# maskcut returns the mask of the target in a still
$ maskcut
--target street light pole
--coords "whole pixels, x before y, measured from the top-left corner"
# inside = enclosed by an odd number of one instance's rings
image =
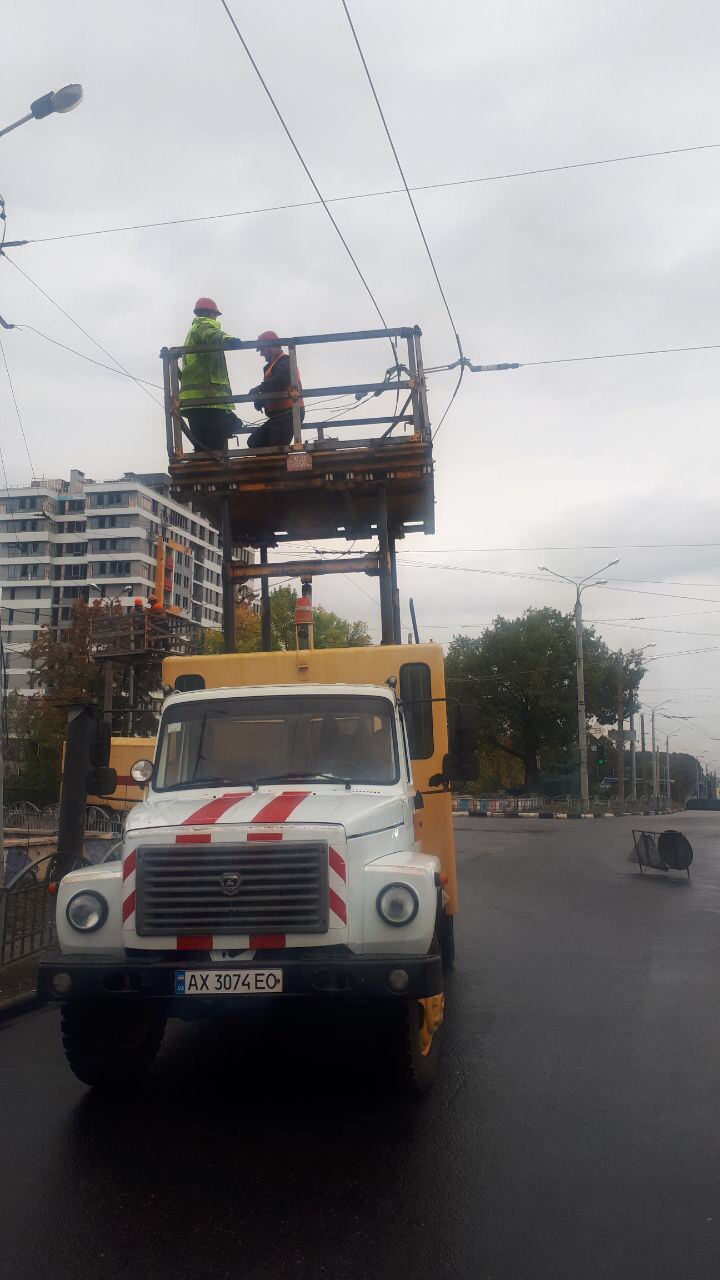
[[[621,812],[624,808],[625,796],[624,731],[624,718],[625,714],[624,701],[624,655],[620,649],[618,665],[617,708],[618,728],[617,755],[616,771],[617,775],[617,799],[618,807]]]
[[[619,559],[615,559],[581,580],[569,578],[543,565],[537,566],[540,570],[574,586],[576,590],[576,599],[574,615],[576,638],[576,659],[580,785],[581,811],[587,811],[589,807],[589,785],[587,761],[587,739],[584,676],[583,641],[582,608],[581,598],[582,592],[586,587],[605,584],[603,580],[598,580],[596,575],[619,563]]]
[[[576,635],[576,662],[579,752],[581,807],[582,812],[589,808],[589,786],[587,760],[587,737],[584,680],[583,636],[582,619],[581,590],[580,586],[576,585],[575,625]]]
[[[29,112],[14,122],[0,130],[0,138],[33,119],[41,119],[53,113],[66,113],[78,106],[83,96],[82,86],[78,84],[68,84],[59,90],[50,92],[37,99],[31,104]]]

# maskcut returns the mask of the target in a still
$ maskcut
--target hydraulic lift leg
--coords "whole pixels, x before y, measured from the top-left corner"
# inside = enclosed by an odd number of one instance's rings
[[[391,572],[392,603],[393,617],[394,644],[402,644],[400,601],[397,572],[396,547],[396,541],[394,537],[389,538],[389,548]]]
[[[261,645],[263,652],[271,651],[271,623],[270,600],[270,586],[268,577],[261,577]],[[267,547],[263,546],[260,550],[260,564],[268,564]]]
[[[236,640],[235,617],[235,585],[230,573],[232,565],[232,539],[230,505],[228,498],[223,498],[221,509],[221,533],[223,557],[223,573],[222,578],[223,600],[223,627],[225,652],[230,653],[235,652]]]
[[[379,571],[381,618],[381,644],[392,644],[395,636],[393,610],[392,574],[388,529],[387,506],[387,493],[382,487],[379,493],[378,510]]]

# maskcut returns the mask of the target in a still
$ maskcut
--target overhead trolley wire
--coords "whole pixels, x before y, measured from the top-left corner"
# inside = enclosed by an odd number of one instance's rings
[[[455,388],[436,428],[432,435],[433,442],[445,420],[460,389],[465,371],[464,354],[456,322],[453,315],[443,286],[421,221],[382,107],[346,1],[341,0],[342,5],[375,102],[409,202],[429,260],[435,279],[440,294],[452,328],[460,361],[460,372]]]
[[[328,202],[321,192],[272,94],[243,36],[226,0],[219,0],[269,100],[278,119],[304,171],[335,230],[384,328],[388,328],[387,323],[367,280],[360,267],[344,235],[328,206]],[[391,343],[396,362],[397,358],[394,343]]]
[[[634,351],[598,354],[594,355],[566,357],[529,361],[521,361],[519,367],[523,368],[572,363],[577,363],[668,354],[695,352],[720,349],[720,343],[714,343],[691,346],[682,346]]]
[[[154,403],[161,404],[163,403],[139,380],[127,369],[78,322],[45,290],[31,277],[4,251],[2,255],[9,264],[17,271],[87,338],[105,355],[117,365],[119,370],[132,380]]]
[[[456,322],[452,312],[433,257],[430,247],[409,186],[373,80],[351,16],[346,0],[341,0],[342,5],[376,105],[394,158],[416,223],[441,297],[452,328],[459,354],[462,359],[463,351]]]
[[[17,418],[23,442],[28,459],[32,478],[34,479],[36,474],[31,455],[26,434],[15,391],[13,382],[1,337],[0,339],[0,349],[15,411]]]
[[[135,224],[90,229],[85,231],[61,233],[49,236],[30,238],[15,243],[19,245],[39,244],[177,226],[314,207],[331,204],[406,194],[403,187],[331,197],[314,201],[303,201],[179,218],[171,218]],[[412,193],[482,184],[624,163],[645,159],[708,151],[720,148],[720,143],[709,143],[631,154],[526,170],[414,185],[409,188]]]
[[[152,387],[158,390],[162,390],[161,385],[146,379],[140,378],[117,367],[100,362],[80,351],[66,345],[58,340],[53,338],[29,324],[15,324],[15,329],[24,330],[30,332],[65,351],[74,355],[102,369],[124,377],[129,377],[132,381]]]

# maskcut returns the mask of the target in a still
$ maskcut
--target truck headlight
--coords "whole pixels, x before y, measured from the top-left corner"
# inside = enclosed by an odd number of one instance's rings
[[[404,883],[393,883],[382,889],[378,895],[376,905],[378,913],[385,922],[393,926],[402,926],[411,922],[415,917],[419,909],[419,900],[414,890]]]
[[[69,923],[76,930],[86,932],[97,930],[104,924],[108,915],[108,905],[106,899],[98,893],[93,891],[81,891],[74,895],[69,901],[66,908],[66,916]]]

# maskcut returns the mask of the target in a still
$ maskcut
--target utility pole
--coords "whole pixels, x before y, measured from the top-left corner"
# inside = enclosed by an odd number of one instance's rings
[[[664,707],[668,705],[669,699],[666,699],[663,703],[657,704],[651,708],[651,735],[653,794],[653,811],[658,814],[660,807],[660,774],[658,749],[656,741],[656,732],[655,721],[656,713]]]
[[[666,738],[666,774],[667,790],[668,812],[671,808],[671,776],[670,759],[669,734]]]
[[[606,569],[618,564],[619,560],[615,559],[593,573],[580,580],[568,578],[543,565],[537,566],[541,571],[550,573],[555,577],[574,586],[576,590],[576,599],[574,615],[576,638],[576,660],[578,719],[578,739],[579,751],[581,811],[589,810],[589,786],[587,756],[587,739],[584,678],[582,613],[581,594],[586,587],[601,585],[605,585],[605,580],[598,580],[597,575]]]
[[[4,885],[5,879],[4,819],[4,728],[5,696],[5,652],[2,637],[2,590],[0,586],[0,886]]]
[[[655,708],[653,708],[651,714],[651,741],[653,772],[653,793],[654,809],[656,813],[659,811],[659,791],[658,762],[655,725]]]
[[[618,729],[616,773],[617,771],[617,801],[620,811],[624,810],[625,796],[624,733],[624,658],[622,650],[620,650],[618,660],[617,707]]]
[[[645,727],[645,716],[642,712],[640,717],[641,733],[641,753],[642,777],[641,781],[642,789],[642,799],[645,804],[647,801],[647,763],[646,750]]]
[[[630,797],[631,801],[637,801],[637,781],[636,758],[635,735],[634,714],[631,709],[629,717],[630,735]]]
[[[580,586],[577,590],[575,612],[577,693],[578,705],[578,728],[580,767],[581,810],[586,811],[589,807],[589,786],[587,762],[587,738],[584,681],[584,667],[582,633],[582,611]]]

